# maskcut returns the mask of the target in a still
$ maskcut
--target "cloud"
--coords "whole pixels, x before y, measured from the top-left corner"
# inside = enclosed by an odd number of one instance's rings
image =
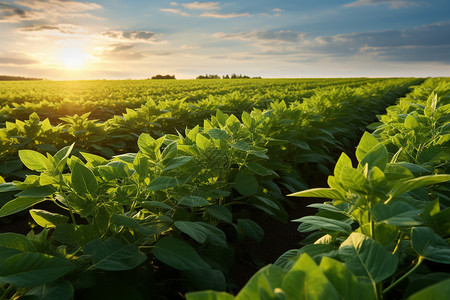
[[[224,14],[216,12],[205,12],[200,15],[203,17],[207,17],[223,19],[227,19],[239,17],[250,16],[250,14],[248,13],[232,13]]]
[[[0,23],[19,23],[23,21],[56,19],[61,17],[70,18],[78,17],[99,18],[85,12],[87,11],[96,10],[103,8],[99,4],[87,2],[70,1],[60,0],[23,0],[19,1],[15,1],[14,5],[2,2],[0,2]]]
[[[19,23],[23,21],[30,20],[44,19],[44,15],[40,13],[33,12],[27,11],[21,8],[11,5],[7,3],[0,3],[0,23]]]
[[[412,1],[396,0],[357,0],[357,1],[347,4],[343,5],[345,7],[368,6],[382,4],[390,4],[390,7],[396,9],[396,8],[412,6],[416,5],[417,3]]]
[[[189,16],[189,14],[179,9],[163,8],[159,10],[161,11],[171,13],[183,16]]]
[[[307,34],[291,31],[253,31],[248,33],[241,32],[237,33],[226,33],[220,32],[213,35],[217,38],[226,39],[234,39],[250,41],[263,42],[279,41],[280,42],[297,42],[305,38]]]
[[[140,60],[146,56],[141,52],[133,51],[134,45],[128,44],[120,43],[118,44],[114,44],[104,47],[100,47],[96,49],[98,54],[95,56],[102,60],[117,61],[129,61]]]
[[[69,13],[85,11],[90,10],[95,10],[103,7],[98,4],[94,3],[65,0],[22,0],[20,1],[15,1],[15,4],[35,10],[44,10],[53,12],[64,13]]]
[[[26,26],[25,26],[19,29],[19,31],[24,32],[34,32],[51,31],[55,31],[59,32],[63,34],[74,34],[81,31],[81,30],[78,26],[70,24],[58,24],[54,25],[48,24],[34,24]]]
[[[220,3],[218,2],[199,2],[196,1],[191,3],[186,3],[180,4],[186,8],[194,10],[218,10],[219,8]]]
[[[125,31],[115,30],[112,30],[108,31],[102,32],[102,35],[108,38],[117,40],[130,41],[137,41],[142,42],[155,43],[159,42],[159,39],[161,35],[150,31]]]
[[[17,65],[22,66],[29,65],[37,64],[41,63],[37,60],[27,55],[19,53],[11,52],[9,52],[5,54],[0,54],[0,65]]]

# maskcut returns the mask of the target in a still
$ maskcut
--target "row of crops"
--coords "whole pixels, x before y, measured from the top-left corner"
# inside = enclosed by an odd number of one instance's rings
[[[258,106],[263,106],[273,100],[284,100],[289,102],[311,96],[315,89],[343,86],[355,87],[370,83],[383,81],[383,79],[369,78],[344,79],[308,79],[232,80],[180,80],[137,80],[107,81],[103,80],[73,81],[0,82],[0,122],[26,119],[32,112],[36,112],[43,118],[48,118],[53,122],[59,123],[61,117],[90,113],[90,117],[103,121],[126,112],[126,109],[136,109],[150,101],[150,105],[159,104],[162,111],[166,107],[170,108],[170,103],[181,101],[194,106],[188,112],[198,113],[194,107],[200,107],[206,114],[201,117],[205,118],[210,115],[211,104],[213,111],[218,108],[225,112],[227,108],[237,112],[243,107],[249,109]],[[231,106],[232,102],[223,107],[219,105],[233,100],[240,102],[241,107]]]
[[[17,152],[21,149],[34,150],[53,154],[63,147],[76,142],[75,148],[109,158],[116,154],[138,151],[137,139],[141,133],[147,133],[156,138],[169,134],[176,134],[198,125],[202,126],[204,121],[219,110],[227,114],[239,116],[245,111],[249,113],[254,110],[266,114],[277,104],[295,107],[296,110],[311,114],[310,123],[327,117],[327,110],[337,118],[338,105],[352,105],[346,98],[352,98],[353,102],[358,102],[358,97],[364,97],[366,102],[371,102],[369,98],[384,97],[386,101],[392,101],[406,91],[407,87],[421,80],[405,79],[390,80],[369,79],[298,80],[241,80],[223,81],[229,90],[228,94],[220,95],[224,88],[221,80],[208,80],[209,85],[205,85],[205,81],[180,81],[178,85],[170,80],[157,83],[150,81],[121,81],[117,82],[99,81],[104,87],[98,89],[118,94],[122,92],[125,100],[121,102],[115,99],[110,101],[101,100],[94,88],[96,82],[18,82],[24,90],[29,84],[25,97],[35,92],[33,106],[28,109],[16,99],[8,95],[13,94],[15,86],[5,88],[4,97],[1,101],[5,118],[4,128],[0,128],[0,154],[4,163],[0,165],[0,175],[5,174],[23,175],[21,169],[22,164],[17,159]],[[59,107],[58,97],[63,91],[51,89],[55,86],[62,90],[68,84],[67,94],[77,93],[77,88],[69,84],[81,85],[83,100],[72,96],[70,107],[72,111],[84,106],[88,109],[94,109],[94,102],[100,110],[103,106],[112,107],[114,103],[119,103],[121,115],[117,115],[102,120],[92,119],[90,113],[83,109],[84,114],[65,116],[66,112]],[[202,95],[201,100],[188,102],[185,98],[190,92],[189,88]],[[46,107],[42,107],[45,98],[49,98],[56,106],[56,112]],[[159,96],[158,92],[177,93],[170,101]],[[361,107],[360,112],[371,118],[374,114]],[[137,96],[146,103],[141,105],[134,102]],[[148,90],[153,91],[152,99],[147,99]],[[123,105],[140,105],[135,110]],[[333,120],[327,120],[326,125],[331,128]],[[52,121],[42,116],[49,116],[59,121]],[[10,105],[16,105],[18,110],[11,110]],[[91,102],[90,98],[99,97]],[[344,85],[356,85],[352,88]],[[17,112],[26,112],[19,116]],[[317,112],[315,107],[321,107]]]
[[[423,81],[412,79],[386,79],[354,87],[315,89],[310,97],[289,101],[270,101],[267,106],[230,114],[219,110],[201,122],[184,123],[186,130],[170,132],[185,106],[170,110],[172,118],[160,119],[158,132],[148,120],[155,117],[141,108],[129,110],[122,116],[135,115],[135,121],[144,127],[116,126],[119,136],[107,131],[102,141],[88,140],[91,132],[87,130],[71,135],[69,126],[53,125],[34,114],[27,120],[8,123],[0,132],[4,162],[2,166],[0,220],[14,222],[30,214],[34,229],[25,235],[12,232],[0,233],[0,291],[5,299],[89,299],[100,296],[115,299],[172,299],[192,290],[230,291],[235,286],[229,270],[236,257],[236,250],[245,238],[260,242],[265,232],[253,217],[255,213],[286,221],[290,202],[302,200],[294,198],[286,199],[286,195],[327,198],[332,201],[312,205],[320,210],[316,215],[300,218],[299,232],[312,232],[301,248],[288,251],[272,265],[261,269],[237,295],[236,299],[361,299],[403,298],[416,293],[411,299],[423,299],[433,293],[445,295],[448,275],[441,266],[449,262],[448,187],[449,174],[448,125],[450,85],[446,79],[428,79],[380,117],[374,135],[364,134],[356,150],[356,168],[348,154],[338,154],[351,148],[374,117],[407,92],[409,87]],[[114,157],[99,155],[104,140],[130,136],[122,142],[136,145],[115,148]],[[232,295],[221,292],[197,292],[187,294],[187,299],[233,299]],[[323,178],[330,174],[330,167],[334,166],[334,173],[328,177],[329,188],[308,189],[308,183],[320,173]],[[96,122],[85,116],[86,122],[105,131],[107,122]],[[419,280],[418,274],[425,276],[427,280]]]

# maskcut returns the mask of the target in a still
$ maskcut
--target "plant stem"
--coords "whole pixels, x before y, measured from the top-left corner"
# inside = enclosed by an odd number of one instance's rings
[[[383,289],[382,296],[393,288],[400,282],[406,278],[418,268],[424,259],[424,257],[420,256],[419,257],[417,264],[401,277],[384,290]]]
[[[13,286],[11,285],[9,285],[5,292],[4,292],[2,296],[1,294],[0,300],[6,299],[5,298],[13,288]]]

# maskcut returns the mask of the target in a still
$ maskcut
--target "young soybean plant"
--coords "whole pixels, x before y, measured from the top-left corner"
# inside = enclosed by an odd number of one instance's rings
[[[450,175],[432,175],[415,178],[409,169],[396,163],[389,163],[387,149],[375,138],[366,132],[363,136],[356,150],[357,168],[353,168],[350,158],[344,152],[340,157],[334,169],[334,176],[329,176],[328,181],[330,188],[316,188],[295,193],[290,196],[328,198],[331,202],[309,205],[320,209],[317,215],[304,217],[294,221],[303,223],[297,229],[302,232],[319,231],[313,244],[308,245],[301,249],[288,251],[275,263],[288,269],[293,263],[292,259],[303,253],[308,253],[315,259],[325,256],[333,257],[342,261],[361,281],[370,283],[377,298],[380,299],[418,268],[424,260],[445,264],[450,264],[450,247],[442,237],[450,235],[448,218],[442,216],[448,214],[448,210],[440,211],[438,199],[430,201],[425,187],[450,180]]]

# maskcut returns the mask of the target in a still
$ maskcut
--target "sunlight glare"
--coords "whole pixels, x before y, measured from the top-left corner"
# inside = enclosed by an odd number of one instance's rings
[[[62,64],[68,69],[81,69],[85,63],[87,56],[87,54],[80,48],[66,48],[61,51],[60,57],[59,57]]]

